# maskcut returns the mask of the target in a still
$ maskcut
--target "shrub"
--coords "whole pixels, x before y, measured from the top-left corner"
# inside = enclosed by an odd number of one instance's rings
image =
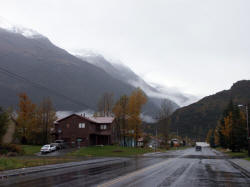
[[[9,118],[9,117],[6,111],[4,111],[0,106],[0,144],[3,137],[6,132],[8,124]]]
[[[22,148],[21,147],[21,146],[14,144],[2,144],[0,147],[0,154],[3,155],[15,155],[19,154],[20,155],[24,154],[24,152]]]

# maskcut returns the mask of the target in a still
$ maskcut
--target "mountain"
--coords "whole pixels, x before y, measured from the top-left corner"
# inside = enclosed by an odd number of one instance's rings
[[[37,32],[37,31],[27,28],[17,25],[11,23],[7,20],[2,17],[0,17],[0,28],[10,32],[20,34],[26,37],[27,38],[46,38]]]
[[[97,53],[96,53],[89,51],[83,50],[79,50],[76,52],[71,52],[74,54],[79,58],[92,64],[102,69],[110,75],[115,78],[134,87],[139,87],[147,94],[149,98],[153,103],[159,107],[160,107],[162,100],[163,99],[167,99],[168,103],[169,108],[173,111],[180,107],[179,106],[172,98],[174,98],[179,101],[181,100],[184,102],[190,99],[180,93],[176,93],[172,92],[172,94],[169,94],[166,90],[162,91],[163,89],[160,91],[146,82],[140,77],[136,74],[128,67],[125,65],[121,63],[114,62],[111,60],[106,59],[105,57]]]
[[[211,128],[215,128],[220,117],[223,111],[226,107],[231,99],[237,104],[245,104],[250,103],[250,80],[243,80],[237,82],[228,90],[222,91],[210,96],[208,96],[195,103],[177,110],[171,115],[171,132],[177,132],[178,130],[179,135],[198,139],[205,140],[207,132]]]
[[[110,92],[114,94],[115,99],[117,99],[124,94],[129,94],[136,88],[116,78],[115,78],[100,68],[83,60],[77,58],[66,51],[56,46],[49,41],[49,39],[35,32],[30,32],[30,35],[26,36],[22,29],[0,29],[0,90],[1,106],[6,107],[11,106],[16,107],[18,103],[18,94],[22,92],[26,92],[36,104],[39,102],[45,97],[50,96],[57,110],[76,111],[80,111],[88,109],[95,110],[99,99],[103,93]],[[155,112],[158,111],[158,107],[153,103],[150,100],[143,109],[144,114],[154,116]]]
[[[175,89],[171,88],[167,88],[161,85],[157,84],[150,83],[150,84],[146,82],[140,77],[136,74],[128,67],[122,63],[112,60],[106,58],[100,54],[91,51],[83,50],[76,50],[71,53],[74,54],[79,58],[84,60],[100,68],[101,68],[114,77],[131,85],[136,87],[140,87],[152,98],[160,99],[158,100],[160,101],[164,98],[172,102],[177,106],[184,106],[194,102],[198,100],[198,98],[192,95],[183,93]],[[155,103],[159,105],[161,103],[159,102]]]
[[[18,33],[10,32],[0,28],[0,67],[6,69],[19,75],[30,81],[41,84],[49,89],[40,88],[29,83],[27,81],[17,80],[9,75],[3,74],[2,69],[0,75],[1,79],[0,86],[0,97],[5,99],[1,100],[1,105],[8,106],[17,104],[17,94],[21,92],[27,92],[35,102],[46,96],[51,96],[55,104],[57,109],[64,110],[80,110],[84,108],[89,108],[94,109],[98,100],[102,93],[107,92],[113,92],[116,97],[125,93],[129,93],[134,89],[133,87],[113,78],[101,69],[95,66],[81,60],[71,55],[66,51],[53,45],[46,37],[42,37],[28,38]],[[59,96],[48,90],[50,89],[64,95],[77,102],[76,104],[64,98]],[[83,102],[86,106],[79,104]]]

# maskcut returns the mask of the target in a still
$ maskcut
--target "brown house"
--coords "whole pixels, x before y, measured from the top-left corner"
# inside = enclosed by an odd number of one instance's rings
[[[55,124],[55,138],[57,139],[64,140],[66,143],[76,145],[82,146],[97,145],[106,145],[113,144],[114,138],[114,118],[112,117],[87,117],[75,114],[72,114],[72,115],[56,121]]]

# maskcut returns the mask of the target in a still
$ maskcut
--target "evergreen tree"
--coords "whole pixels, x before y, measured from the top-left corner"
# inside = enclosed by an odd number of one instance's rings
[[[223,117],[220,121],[219,125],[216,128],[215,134],[216,136],[216,143],[218,143],[219,142],[222,147],[228,148],[232,150],[233,151],[239,151],[246,146],[247,142],[246,131],[246,121],[244,113],[240,111],[239,106],[235,105],[231,100],[228,106],[223,113]]]
[[[208,132],[206,140],[206,142],[210,144],[211,147],[215,147],[215,143],[214,130],[212,129],[211,128]]]

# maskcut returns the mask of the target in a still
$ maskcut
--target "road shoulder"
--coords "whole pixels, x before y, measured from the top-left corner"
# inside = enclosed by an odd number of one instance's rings
[[[242,159],[229,159],[229,160],[232,164],[234,166],[238,168],[236,169],[239,169],[243,172],[249,177],[250,177],[250,162],[246,160]]]
[[[24,168],[9,170],[1,171],[0,174],[0,179],[3,179],[16,176],[31,174],[46,171],[60,169],[64,168],[68,168],[77,166],[81,166],[94,164],[107,162],[118,161],[125,161],[129,159],[127,158],[120,158],[115,157],[111,158],[103,158],[87,160],[84,161],[72,162],[57,164],[53,164],[49,165],[39,166]]]

